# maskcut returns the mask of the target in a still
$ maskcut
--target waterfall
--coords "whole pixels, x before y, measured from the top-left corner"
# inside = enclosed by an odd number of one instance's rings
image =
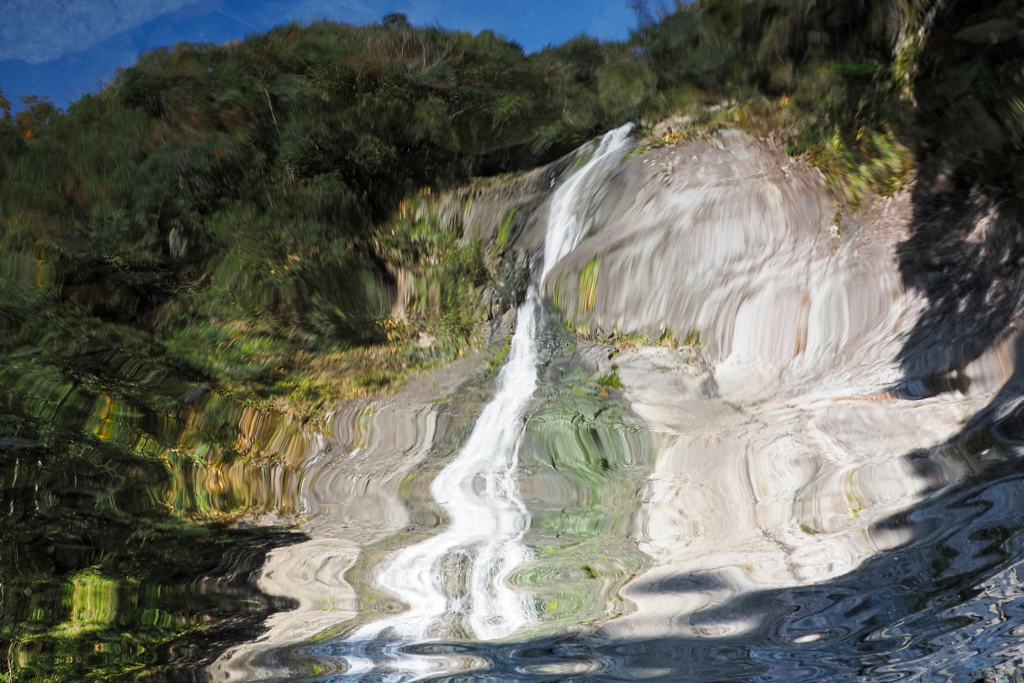
[[[587,226],[586,214],[608,173],[615,167],[629,143],[631,124],[605,134],[587,162],[554,192],[551,202],[541,275],[529,288],[526,300],[519,309],[507,361],[500,374],[497,393],[483,411],[458,456],[433,481],[429,491],[448,515],[449,525],[442,533],[401,550],[377,578],[378,585],[407,603],[410,609],[398,615],[365,625],[352,633],[347,642],[361,645],[386,636],[402,645],[448,636],[439,621],[452,616],[479,641],[506,638],[537,619],[531,596],[516,591],[507,581],[513,571],[532,557],[522,541],[531,519],[518,493],[515,476],[526,408],[536,389],[538,368],[537,331],[542,309],[539,285],[553,266],[579,243]],[[397,653],[397,646],[388,646],[384,651],[397,673],[388,680],[410,680],[430,672],[435,662],[426,656]],[[444,576],[444,560],[461,555],[469,574],[465,582]],[[349,658],[349,676],[360,676],[375,666],[367,655]],[[450,588],[463,584],[464,590]]]

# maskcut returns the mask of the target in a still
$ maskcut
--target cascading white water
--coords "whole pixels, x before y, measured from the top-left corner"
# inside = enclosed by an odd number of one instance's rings
[[[385,635],[403,644],[448,636],[439,621],[452,616],[479,641],[505,638],[536,619],[532,598],[513,589],[507,581],[512,572],[531,557],[521,540],[530,523],[530,515],[518,494],[515,476],[526,407],[536,390],[538,360],[536,334],[541,307],[538,283],[533,284],[520,308],[507,362],[500,374],[498,392],[484,409],[461,452],[432,482],[431,493],[448,515],[449,525],[444,532],[400,551],[377,578],[377,584],[410,606],[405,613],[360,627],[348,639],[349,643],[367,643]],[[589,160],[554,192],[551,203],[540,283],[555,264],[579,243],[586,227],[585,215],[607,173],[616,165],[629,142],[630,124],[605,134]],[[436,663],[428,657],[397,653],[395,645],[385,649],[392,680],[411,680],[429,672]],[[450,588],[461,582],[445,580],[444,559],[463,554],[469,569],[468,592]],[[349,676],[360,676],[375,666],[369,657],[349,657]]]

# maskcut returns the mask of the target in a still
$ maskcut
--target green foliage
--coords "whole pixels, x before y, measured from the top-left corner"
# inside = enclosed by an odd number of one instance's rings
[[[597,379],[597,383],[602,387],[620,389],[624,386],[621,381],[618,374],[618,366],[613,365],[609,374]]]
[[[1024,18],[1017,2],[955,3],[937,13],[929,40],[917,51],[916,74],[912,92],[918,106],[916,124],[920,132],[922,146],[928,153],[922,160],[925,174],[964,188],[978,181],[1005,190],[1009,195],[1019,197],[1024,188],[1024,76],[1020,69],[1024,48],[1020,35]]]
[[[910,166],[910,153],[896,141],[888,125],[893,116],[888,100],[891,29],[901,23],[881,21],[877,15],[898,10],[847,3],[739,3],[726,0],[713,0],[679,6],[661,21],[643,26],[632,37],[655,67],[658,79],[659,100],[647,114],[652,121],[669,114],[684,116],[685,127],[673,133],[666,142],[688,139],[722,126],[742,127],[757,135],[770,135],[782,139],[794,155],[804,155],[823,170],[837,194],[854,206],[870,193],[889,194],[902,183]]]
[[[0,540],[0,665],[12,681],[72,681],[135,677],[142,672],[155,673],[168,662],[164,651],[171,643],[182,649],[178,669],[200,666],[206,654],[224,646],[222,638],[233,630],[254,628],[274,607],[247,580],[248,573],[258,568],[270,547],[288,541],[279,534],[228,529],[217,523],[197,523],[195,499],[183,494],[197,483],[188,476],[173,475],[167,443],[188,444],[193,440],[186,425],[205,424],[205,441],[217,433],[216,402],[208,403],[203,419],[192,419],[186,414],[158,416],[112,398],[58,384],[56,373],[38,372],[19,388],[26,398],[21,405],[6,405],[0,428],[0,501],[5,511]]]
[[[679,115],[686,125],[653,144],[671,143],[696,136],[725,125],[782,140],[793,155],[801,155],[821,169],[838,197],[854,208],[873,195],[889,195],[904,185],[915,166],[924,169],[929,179],[937,177],[962,186],[978,183],[1018,195],[1024,188],[1024,108],[1024,80],[1019,67],[1024,54],[1019,7],[1013,0],[980,3],[888,0],[876,3],[706,0],[690,4],[677,3],[674,11],[639,27],[630,42],[644,56],[657,78],[656,91],[644,108],[644,119],[652,124],[668,115]]]
[[[2,89],[0,89],[0,113],[2,113],[2,119],[6,122],[10,122],[11,118],[10,112],[11,102],[4,97]]]
[[[595,257],[586,263],[579,274],[578,293],[579,302],[577,308],[579,312],[584,313],[593,309],[596,303],[599,269],[600,262],[599,258]]]
[[[503,250],[506,246],[508,242],[510,229],[516,212],[515,208],[509,209],[509,211],[498,232],[497,241],[496,245],[499,250]]]
[[[0,216],[4,255],[19,278],[5,299],[18,343],[5,345],[6,353],[39,354],[47,339],[86,334],[139,340],[123,349],[176,369],[186,376],[256,400],[288,395],[307,378],[314,361],[354,349],[403,344],[401,332],[428,332],[450,350],[465,347],[476,312],[476,290],[486,283],[478,245],[462,245],[433,221],[397,219],[407,199],[424,188],[443,188],[481,174],[528,167],[553,158],[622,119],[636,104],[632,96],[653,82],[627,47],[581,38],[532,56],[495,35],[412,28],[402,17],[393,16],[362,28],[330,23],[285,26],[226,46],[182,44],[145,53],[99,94],[86,96],[61,113],[45,100],[29,99],[15,119],[0,121]],[[56,353],[47,357],[69,380],[92,381]],[[42,301],[52,314],[42,325],[23,326]],[[401,297],[412,298],[395,322],[389,318]]]

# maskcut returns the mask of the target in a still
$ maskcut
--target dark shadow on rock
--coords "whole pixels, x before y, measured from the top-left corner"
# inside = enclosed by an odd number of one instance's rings
[[[913,219],[910,237],[898,246],[899,267],[906,288],[922,293],[928,306],[906,339],[898,357],[907,387],[918,387],[915,393],[928,395],[957,387],[964,367],[1013,331],[1024,311],[1024,245],[1021,238],[1024,232],[1006,203],[966,188],[949,191],[934,190],[943,180],[927,175],[918,180],[913,193]]]
[[[1020,72],[1024,43],[1005,30],[1018,25],[1018,4],[988,0],[943,3],[934,7],[935,17],[919,54],[915,56],[917,66],[905,133],[907,144],[916,151],[918,169],[912,197],[913,213],[909,236],[898,248],[899,266],[906,288],[923,294],[928,307],[909,335],[899,357],[910,394],[935,393],[955,388],[962,368],[1015,329],[1022,311],[1022,261],[1024,242],[1019,198],[1024,190],[1024,156],[1022,120],[1016,111],[1024,90],[1024,74]]]

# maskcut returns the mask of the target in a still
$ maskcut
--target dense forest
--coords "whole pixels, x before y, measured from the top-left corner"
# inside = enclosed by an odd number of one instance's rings
[[[162,456],[179,445],[199,406],[208,413],[201,438],[230,445],[240,404],[312,416],[339,398],[387,389],[411,369],[451,359],[474,343],[473,328],[484,314],[480,294],[496,274],[482,247],[405,208],[412,197],[552,162],[604,130],[638,121],[649,145],[667,144],[728,125],[773,138],[821,169],[838,199],[852,210],[915,179],[935,194],[986,193],[1016,210],[1024,187],[1024,15],[1016,1],[916,0],[703,0],[661,12],[638,7],[638,26],[626,42],[602,42],[583,36],[531,55],[501,36],[412,27],[400,14],[363,27],[327,22],[285,26],[224,45],[181,44],[145,53],[103,88],[60,111],[44,99],[28,98],[16,114],[0,92],[0,377],[5,411],[0,418],[0,468],[5,519],[0,560],[0,681],[134,674],[161,659],[164,646],[239,626],[225,617],[231,600],[252,600],[243,585],[220,599],[197,595],[187,613],[163,614],[159,584],[167,577],[214,571],[227,547],[263,553],[272,541],[216,527],[190,503],[176,508],[141,490],[172,487]],[[417,281],[424,300],[395,317],[391,311],[398,274]],[[201,539],[202,559],[173,558],[182,539]],[[681,121],[665,139],[652,136],[654,125],[672,115]],[[249,560],[215,570],[235,578]]]

